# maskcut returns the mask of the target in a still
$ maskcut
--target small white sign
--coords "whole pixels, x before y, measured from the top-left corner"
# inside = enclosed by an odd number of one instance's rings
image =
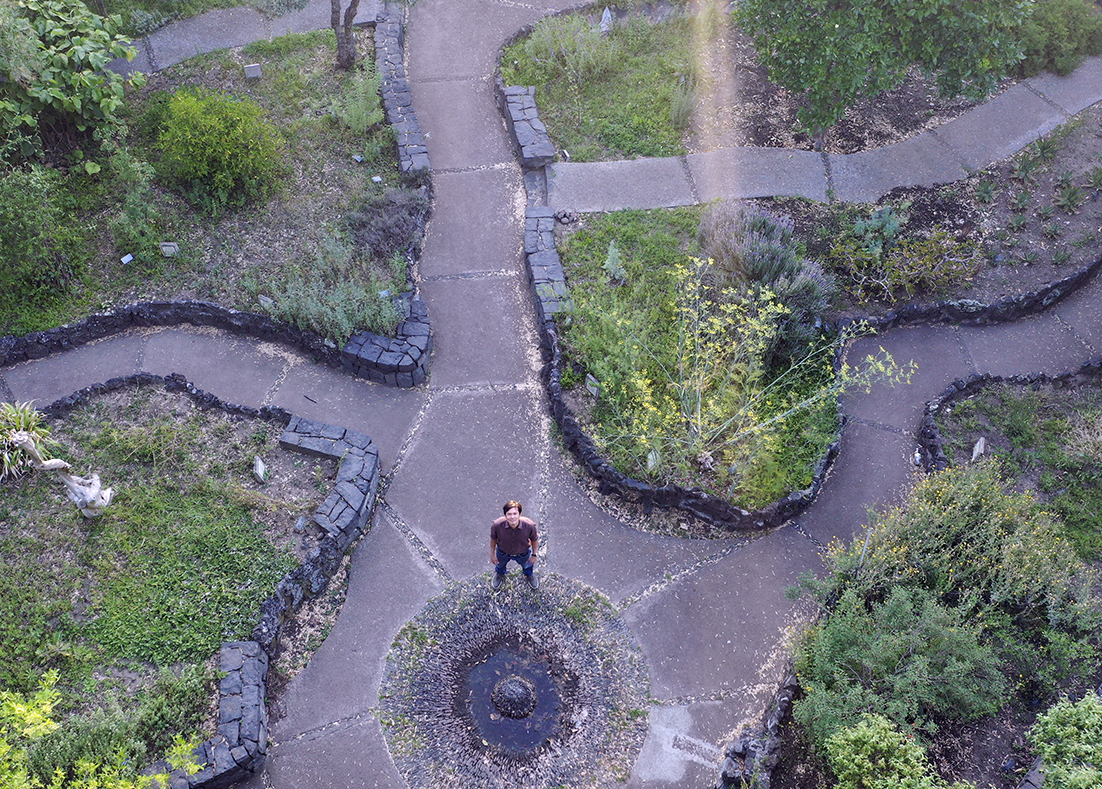
[[[173,242],[160,242],[160,251],[164,257],[175,257],[179,251],[179,247],[177,243]]]
[[[261,77],[262,73],[261,65],[257,63],[255,64],[245,64],[244,69],[245,75],[247,79],[258,79]]]
[[[589,393],[595,397],[599,397],[600,391],[600,385],[597,379],[592,375],[587,373],[585,383],[586,388]]]
[[[119,260],[124,265],[128,264],[134,260],[134,256],[131,254],[127,254]]]

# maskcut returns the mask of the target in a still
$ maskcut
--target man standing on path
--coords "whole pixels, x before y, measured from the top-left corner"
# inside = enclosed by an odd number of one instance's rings
[[[510,500],[503,505],[504,516],[495,520],[491,526],[490,534],[491,562],[495,564],[495,571],[492,581],[492,588],[496,590],[501,586],[509,561],[516,561],[521,567],[531,589],[538,589],[539,582],[534,573],[534,565],[537,559],[538,543],[538,534],[535,522],[521,515],[522,506],[519,502]]]

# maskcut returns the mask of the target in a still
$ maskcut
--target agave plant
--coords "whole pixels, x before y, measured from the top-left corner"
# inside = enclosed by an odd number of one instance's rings
[[[43,414],[35,409],[30,402],[20,403],[0,402],[0,482],[10,478],[18,477],[33,467],[30,457],[11,440],[14,433],[22,432],[29,434],[40,449],[53,441],[49,437],[49,428],[45,422]]]

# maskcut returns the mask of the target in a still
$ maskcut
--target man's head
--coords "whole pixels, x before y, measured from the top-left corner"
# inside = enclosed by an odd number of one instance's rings
[[[522,510],[522,506],[519,502],[510,500],[503,505],[503,513],[510,528],[517,528],[519,523]]]

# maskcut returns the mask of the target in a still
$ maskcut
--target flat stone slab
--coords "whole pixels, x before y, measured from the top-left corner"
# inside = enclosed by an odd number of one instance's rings
[[[149,35],[145,40],[153,67],[159,70],[181,62],[191,57],[220,49],[245,45],[259,39],[268,37],[268,23],[262,14],[253,8],[242,8],[216,9],[162,28]]]
[[[1047,72],[1028,79],[1025,83],[1041,93],[1048,99],[1059,106],[1071,116],[1102,100],[1102,56],[1088,58],[1072,75],[1060,76]]]
[[[976,328],[964,327],[960,329],[962,339],[971,356],[976,372],[997,374],[1005,376],[1038,372],[1055,374],[1077,367],[1098,353],[1089,353],[1051,313],[1046,313],[1009,323],[986,327],[981,331]]]
[[[410,92],[421,128],[432,131],[426,135],[426,143],[434,171],[434,178],[441,171],[507,164],[515,167],[515,157],[512,142],[508,139],[505,126],[497,109],[492,82],[472,77],[468,79],[451,79],[444,81],[410,81]]]
[[[623,616],[642,647],[651,673],[651,693],[658,700],[723,696],[737,698],[751,714],[746,720],[731,720],[731,730],[760,716],[787,669],[788,627],[810,616],[810,603],[786,599],[785,588],[796,584],[801,573],[821,570],[821,561],[813,542],[789,527],[755,541],[717,561],[705,564],[687,577],[678,578],[625,610]]]
[[[859,534],[863,536],[870,508],[882,512],[899,503],[906,487],[919,478],[921,473],[910,460],[917,443],[913,433],[905,434],[852,421],[845,428],[840,452],[818,497],[803,514],[795,519],[805,531],[825,546],[836,538],[848,541]]]
[[[273,740],[280,742],[360,716],[370,716],[372,707],[378,704],[378,691],[391,643],[399,630],[430,598],[442,591],[443,583],[385,516],[377,509],[371,530],[358,543],[351,561],[348,600],[331,632],[302,672],[290,683],[282,699],[283,717],[272,725]]]
[[[854,154],[831,154],[829,158],[835,197],[844,202],[873,202],[899,186],[931,186],[961,179],[968,175],[956,152],[931,134],[923,134],[898,143],[873,150]]]
[[[1097,355],[1102,348],[1102,315],[1099,314],[1097,297],[1092,297],[1091,289],[1087,288],[1076,293],[1055,306],[1052,310],[1069,326],[1074,337],[1082,344],[1083,350],[1092,356]]]
[[[80,346],[72,350],[0,369],[0,373],[17,402],[33,401],[37,407],[43,407],[84,387],[116,377],[138,373],[144,339],[143,330],[132,330],[127,332]]]
[[[611,211],[623,209],[650,209],[691,205],[699,203],[681,158],[662,158],[586,163],[558,162],[547,167],[548,203],[556,209],[587,213]]]
[[[418,0],[417,23],[409,25],[407,45],[410,78],[416,82],[428,80],[452,80],[465,77],[480,79],[496,70],[499,50],[504,41],[526,25],[533,23],[547,14],[527,3],[505,4],[488,0],[466,0],[460,4],[452,0]],[[419,115],[426,109],[424,103],[414,101]],[[489,104],[484,112],[497,116],[496,109]]]
[[[478,573],[489,573],[493,566],[489,560],[489,532],[491,521],[500,516],[502,503],[513,498],[523,503],[527,514],[539,522],[538,503],[540,464],[532,448],[544,445],[538,422],[530,417],[542,405],[542,392],[498,390],[441,392],[433,398],[385,496],[387,502],[454,578],[467,578]],[[516,581],[517,567],[510,565],[510,581]]]
[[[552,462],[549,496],[544,506],[545,522],[541,523],[549,553],[548,564],[554,571],[589,584],[608,596],[617,605],[622,605],[625,599],[642,595],[651,585],[663,582],[668,575],[677,575],[737,544],[738,540],[694,540],[642,532],[625,525],[607,513],[595,507],[578,488],[560,457],[555,457]]]
[[[661,787],[705,787],[714,785],[718,762],[723,759],[722,746],[732,730],[732,721],[743,717],[740,703],[730,699],[719,701],[705,701],[687,705],[650,707],[648,733],[625,789],[657,789]]]
[[[434,388],[457,385],[512,384],[524,378],[529,368],[529,352],[538,344],[529,319],[532,302],[519,267],[515,274],[492,274],[478,277],[422,282],[421,291],[433,320],[434,352],[430,382]]]
[[[969,170],[980,170],[992,163],[1006,158],[1066,121],[1064,114],[1036,94],[1024,84],[1017,84],[1001,95],[930,133],[959,153],[962,164]]]
[[[513,167],[457,172],[437,173],[433,174],[434,210],[426,232],[423,255],[419,265],[419,274],[424,279],[475,272],[520,270],[523,239],[522,230],[515,221],[516,207],[524,201],[523,183],[518,169]]]
[[[901,367],[912,360],[918,365],[909,384],[875,384],[870,393],[858,388],[844,397],[845,412],[852,417],[910,433],[916,430],[923,411],[923,404],[936,396],[954,378],[965,377],[972,372],[969,360],[962,348],[954,327],[920,325],[896,329],[882,336],[865,337],[853,344],[847,353],[847,359],[851,365],[858,365],[869,355],[877,355],[881,347],[889,352]]]
[[[827,182],[822,156],[815,152],[795,150],[746,147],[737,147],[685,156],[700,202],[707,202],[717,198],[741,199],[776,196],[798,196],[822,202],[827,201]]]
[[[412,429],[425,396],[423,392],[397,389],[350,376],[328,368],[314,365],[296,365],[289,370],[271,396],[271,405],[284,408],[296,415],[319,421],[331,420],[338,413],[344,426],[370,436],[378,448],[382,473],[388,473],[405,438]]]

